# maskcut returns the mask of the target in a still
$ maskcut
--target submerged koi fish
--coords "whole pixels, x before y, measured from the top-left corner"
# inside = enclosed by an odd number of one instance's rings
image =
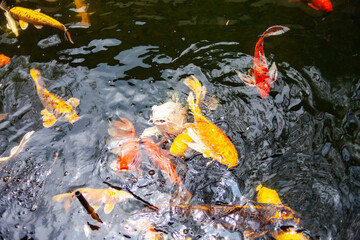
[[[172,161],[172,157],[169,153],[169,152],[165,150],[160,148],[157,144],[150,139],[146,137],[142,137],[141,140],[144,145],[147,154],[153,163],[162,169],[165,174],[169,176],[171,182],[176,183],[180,186],[181,181],[176,172],[175,167],[175,166]]]
[[[44,83],[41,79],[41,75],[39,71],[35,69],[31,69],[30,73],[36,85],[38,95],[41,101],[45,108],[41,112],[42,117],[44,122],[43,126],[47,128],[52,126],[57,120],[62,121],[68,121],[73,124],[75,122],[79,119],[79,117],[76,112],[74,108],[78,106],[80,101],[77,99],[72,97],[67,102],[54,94],[50,93],[45,87]]]
[[[257,199],[257,203],[261,203],[282,204],[278,194],[275,190],[264,187],[261,185],[259,185],[256,190],[257,192],[258,190]],[[284,228],[281,228],[275,231],[270,232],[272,236],[273,237],[277,240],[306,240],[307,238],[300,232],[288,227]]]
[[[117,146],[110,151],[119,156],[117,163],[117,169],[121,171],[126,171],[130,170],[134,168],[138,169],[138,168],[141,163],[141,157],[142,157],[140,144],[138,139],[133,125],[128,119],[120,117],[121,121],[114,121],[109,125],[108,134],[113,137],[115,141],[114,141]]]
[[[277,25],[269,28],[262,34],[255,47],[254,62],[253,69],[250,70],[248,75],[239,72],[239,71],[235,70],[240,79],[245,83],[251,86],[256,86],[258,90],[259,94],[263,98],[267,98],[270,92],[270,84],[276,81],[277,75],[277,70],[275,62],[271,65],[270,69],[268,69],[267,61],[266,61],[264,52],[263,47],[264,38],[269,36],[278,35],[282,34],[290,30],[289,28],[284,26]]]
[[[76,12],[78,12],[78,15],[82,18],[81,22],[83,26],[83,27],[88,28],[90,25],[90,21],[89,16],[90,18],[91,13],[88,13],[88,5],[84,2],[86,1],[80,0],[74,0],[74,3],[76,7]]]
[[[8,64],[10,60],[10,58],[3,54],[0,54],[0,67]]]
[[[105,189],[97,189],[83,188],[79,188],[71,193],[67,193],[56,195],[52,199],[56,201],[64,201],[64,206],[66,214],[69,210],[73,199],[76,199],[75,194],[76,191],[80,191],[88,202],[91,204],[95,211],[99,209],[102,204],[105,204],[104,211],[105,215],[111,213],[116,203],[122,202],[132,198],[131,194],[125,191],[112,189],[113,188]]]
[[[6,18],[8,23],[7,24],[7,28],[11,29],[11,30],[15,35],[17,38],[19,35],[17,24],[16,22],[9,12],[6,8],[5,4],[5,0],[3,0],[0,5],[0,8],[5,11],[4,14]]]
[[[32,23],[37,29],[41,29],[44,25],[46,25],[57,28],[63,31],[71,43],[74,43],[71,38],[69,33],[67,29],[63,24],[51,17],[47,15],[40,12],[40,10],[34,10],[26,8],[20,7],[14,7],[9,10],[12,15],[16,16],[19,20],[20,27],[24,30],[28,27],[28,23]]]
[[[198,106],[201,93],[201,84],[196,77],[192,76],[194,79],[186,78],[184,83],[195,93],[196,99],[196,103],[194,100],[194,96],[191,91],[188,97],[188,103],[194,117],[194,123],[190,123],[186,124],[187,132],[184,132],[177,137],[172,145],[170,150],[172,154],[177,155],[183,153],[185,147],[189,147],[203,154],[203,157],[212,158],[221,163],[228,166],[228,168],[234,167],[238,165],[237,161],[238,157],[238,154],[234,146],[230,140],[221,129],[201,115],[201,111]],[[192,141],[188,141],[190,136]],[[181,140],[184,144],[181,144]]]
[[[215,226],[219,225],[229,230],[237,230],[241,229],[245,231],[243,232],[245,240],[259,237],[269,232],[279,231],[283,227],[298,227],[300,220],[299,216],[289,207],[279,204],[258,203],[249,200],[243,206],[233,205],[209,205],[203,206],[177,205],[173,206],[173,213],[177,214],[181,217],[190,217],[199,222],[205,224],[211,224]]]
[[[10,156],[6,157],[0,157],[0,162],[9,160],[17,156],[21,152],[25,145],[30,139],[30,138],[35,131],[31,131],[27,133],[23,136],[23,137],[19,145],[12,148],[10,152]]]

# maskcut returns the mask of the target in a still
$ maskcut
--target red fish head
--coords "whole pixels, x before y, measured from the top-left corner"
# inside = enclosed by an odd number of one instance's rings
[[[262,98],[267,98],[269,96],[270,90],[270,83],[269,85],[268,81],[265,81],[257,83],[256,87],[257,87],[259,94]]]
[[[312,0],[313,4],[320,9],[324,11],[329,12],[333,10],[332,5],[330,1],[331,0]]]

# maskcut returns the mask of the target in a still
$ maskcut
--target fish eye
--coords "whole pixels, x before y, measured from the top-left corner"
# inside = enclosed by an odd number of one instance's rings
[[[289,214],[290,213],[286,210],[282,210],[281,213],[282,217],[287,217]]]

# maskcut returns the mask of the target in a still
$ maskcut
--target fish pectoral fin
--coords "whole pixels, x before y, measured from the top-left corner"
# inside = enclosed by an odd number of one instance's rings
[[[265,234],[268,231],[258,230],[253,231],[247,230],[246,229],[243,233],[244,237],[245,240],[256,238],[261,236]]]
[[[40,29],[44,28],[43,27],[43,25],[37,25],[33,24],[35,28]]]
[[[22,30],[28,29],[27,28],[29,24],[26,22],[22,20],[19,20],[19,24]]]
[[[111,213],[114,208],[114,204],[109,203],[105,205],[104,209],[104,213],[107,214]]]
[[[97,211],[100,207],[100,205],[94,205],[92,206],[95,211]]]
[[[269,70],[269,75],[271,82],[271,83],[276,81],[278,72],[275,62],[273,62]]]
[[[73,97],[71,98],[67,101],[67,102],[74,107],[77,107],[79,105],[80,101],[79,99]]]
[[[319,10],[319,8],[314,5],[315,4],[309,3],[307,4],[312,8],[316,10]]]
[[[41,111],[43,122],[44,120],[43,126],[47,128],[51,127],[57,120],[55,116],[46,109],[44,109]]]
[[[240,72],[237,70],[235,70],[235,71],[240,79],[241,80],[246,84],[250,86],[256,86],[256,83],[254,77],[251,75],[244,74]]]

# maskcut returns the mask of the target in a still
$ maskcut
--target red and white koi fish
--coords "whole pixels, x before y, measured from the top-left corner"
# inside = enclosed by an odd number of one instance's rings
[[[276,81],[277,75],[277,69],[274,61],[269,70],[268,68],[267,61],[266,61],[264,52],[263,47],[264,38],[269,36],[278,35],[282,34],[291,29],[284,26],[277,25],[269,28],[262,34],[255,47],[254,62],[253,69],[249,70],[249,75],[238,72],[240,71],[235,70],[240,79],[245,83],[251,86],[256,86],[258,90],[261,97],[263,98],[267,98],[270,92],[270,84]]]
[[[117,145],[115,148],[111,149],[111,152],[119,156],[117,163],[117,169],[121,171],[126,171],[130,170],[134,168],[138,169],[141,162],[142,155],[141,152],[141,148],[133,125],[128,119],[120,117],[121,121],[113,121],[109,126],[108,132],[111,137],[112,135],[115,144]]]
[[[80,188],[70,193],[66,193],[57,195],[53,197],[53,200],[58,201],[63,201],[64,203],[65,212],[68,212],[70,208],[73,199],[75,199],[75,192],[80,191],[88,202],[90,203],[95,210],[99,209],[102,204],[105,204],[104,210],[105,214],[109,214],[113,210],[116,203],[122,202],[132,198],[131,194],[125,191],[112,189],[113,188],[103,189]]]

